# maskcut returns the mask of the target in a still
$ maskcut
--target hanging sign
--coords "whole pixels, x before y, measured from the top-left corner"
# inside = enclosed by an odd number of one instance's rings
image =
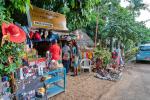
[[[66,19],[64,15],[62,14],[47,10],[42,9],[34,6],[33,6],[29,9],[28,14],[28,20],[29,26],[30,26],[34,28],[43,28],[55,30],[68,30],[66,26]]]

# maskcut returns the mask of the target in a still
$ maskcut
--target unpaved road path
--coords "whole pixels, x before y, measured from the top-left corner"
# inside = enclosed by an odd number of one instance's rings
[[[125,75],[123,79],[124,80],[122,80],[113,86],[112,86],[111,90],[106,93],[106,94],[102,96],[103,97],[99,99],[102,100],[150,100],[150,64],[143,64],[137,63],[139,64],[132,64],[125,73]]]
[[[129,64],[123,74],[123,78],[119,81],[115,82],[103,80],[98,79],[94,77],[94,73],[88,74],[89,73],[78,75],[80,76],[74,77],[68,76],[67,81],[68,81],[67,85],[67,89],[66,92],[59,94],[49,99],[52,100],[150,100],[150,64]]]

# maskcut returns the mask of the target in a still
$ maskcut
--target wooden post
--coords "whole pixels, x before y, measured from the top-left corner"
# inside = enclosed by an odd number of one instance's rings
[[[114,51],[112,50],[113,48],[113,37],[110,37],[110,52]]]
[[[17,88],[16,86],[16,82],[13,71],[10,75],[10,80],[11,92],[14,93],[15,93]]]
[[[97,15],[96,22],[96,27],[95,40],[95,45],[94,45],[96,49],[97,39],[98,27],[98,17]]]
[[[14,72],[11,72],[10,75],[10,81],[11,93],[13,94],[17,91],[16,80],[14,76]],[[14,95],[12,98],[12,100],[17,100],[16,96]]]

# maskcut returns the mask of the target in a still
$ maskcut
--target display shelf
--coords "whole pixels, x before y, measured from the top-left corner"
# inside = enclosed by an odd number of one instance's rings
[[[31,79],[30,83],[26,83],[25,86],[24,90],[22,87],[22,83],[19,83],[19,85],[16,93],[15,94],[17,99],[19,100],[21,99],[19,99],[21,94],[24,93],[30,92],[32,90],[38,91],[39,88],[44,87],[46,88],[45,96],[42,98],[36,97],[34,98],[39,98],[36,100],[40,99],[38,100],[48,100],[48,98],[49,98],[64,91],[65,91],[66,87],[66,69],[64,68],[57,68],[59,69],[52,70],[46,73],[44,73],[44,76],[50,76],[52,77],[48,79],[43,82],[39,81],[41,80],[41,76],[40,76],[35,79]],[[45,87],[45,86],[49,86],[50,87]]]
[[[47,99],[53,96],[65,91],[66,87],[66,69],[64,68],[58,68],[58,69],[51,71],[45,74],[46,75],[51,75],[52,77],[52,78],[45,80],[44,83],[46,85],[52,85],[52,84],[54,85],[52,86],[47,88],[46,91],[46,95]],[[57,84],[58,83],[60,82],[63,81],[63,85],[62,86],[59,84]],[[56,84],[55,84],[53,83],[56,83]]]
[[[47,98],[49,98],[57,94],[65,91],[64,87],[63,87],[56,85],[47,89]]]
[[[66,71],[65,68],[57,68],[59,69],[55,69],[44,74],[45,75],[50,75],[55,74],[59,72],[66,74],[64,72]]]
[[[60,76],[58,76],[48,79],[43,83],[48,84],[49,84],[63,80],[64,78]]]

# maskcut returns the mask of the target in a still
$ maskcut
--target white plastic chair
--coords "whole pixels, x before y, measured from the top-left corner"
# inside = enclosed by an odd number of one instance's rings
[[[91,66],[92,62],[90,59],[82,59],[80,63],[81,71],[83,70],[84,72],[84,69],[88,69],[89,71],[90,73],[91,71],[92,64]]]

